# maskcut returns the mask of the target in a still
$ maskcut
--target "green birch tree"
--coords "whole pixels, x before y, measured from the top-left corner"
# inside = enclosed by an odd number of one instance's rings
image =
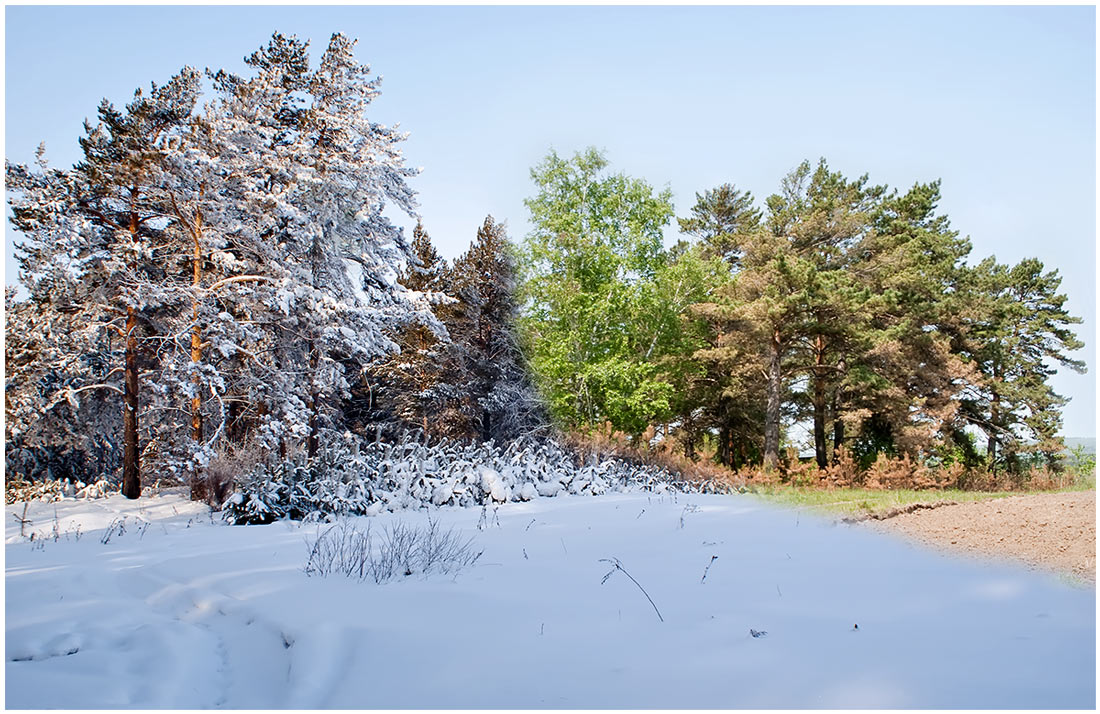
[[[674,213],[669,190],[657,192],[643,180],[607,173],[608,161],[598,150],[590,148],[567,159],[552,151],[531,173],[537,193],[525,201],[533,228],[525,240],[522,257],[525,280],[521,298],[526,308],[520,327],[537,383],[555,420],[569,428],[592,427],[608,421],[616,428],[635,434],[670,413],[674,390],[655,365],[663,334],[643,321],[654,282],[669,262],[662,245],[662,232]]]

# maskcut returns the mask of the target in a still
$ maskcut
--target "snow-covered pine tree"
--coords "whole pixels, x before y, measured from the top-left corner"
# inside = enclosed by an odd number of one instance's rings
[[[157,322],[179,297],[171,264],[176,248],[166,230],[171,221],[156,191],[162,179],[164,148],[188,121],[199,93],[199,75],[187,67],[163,86],[152,85],[148,95],[139,90],[122,112],[105,99],[100,105],[97,125],[85,124],[86,135],[80,139],[84,159],[71,171],[49,170],[41,156],[37,172],[24,166],[7,166],[14,225],[26,238],[17,252],[22,267],[21,278],[42,313],[40,321],[58,324],[50,311],[70,314],[70,323],[85,335],[84,345],[111,345],[96,331],[113,330],[122,342],[121,361],[105,372],[103,383],[66,387],[71,398],[80,390],[116,391],[122,395],[123,494],[136,499],[141,491],[139,444],[139,394],[142,369],[149,368],[151,343],[158,338]],[[58,333],[40,335],[48,369],[57,356]],[[92,354],[111,355],[113,350],[87,347]],[[121,388],[109,380],[122,375]]]
[[[389,325],[417,319],[418,306],[396,281],[397,271],[413,255],[401,232],[382,212],[391,205],[412,216],[415,197],[405,181],[416,172],[405,166],[398,145],[406,136],[367,119],[366,108],[378,93],[378,79],[352,57],[354,42],[339,34],[333,36],[315,71],[308,69],[308,43],[276,33],[270,43],[245,60],[256,74],[248,79],[221,72],[214,76],[224,121],[242,148],[234,153],[232,174],[241,177],[242,191],[255,197],[244,204],[251,233],[266,253],[264,259],[272,285],[263,353],[273,378],[257,385],[262,423],[259,435],[265,445],[304,446],[310,455],[316,453],[324,431],[342,426],[342,402],[349,394],[349,372],[397,349],[385,331]]]
[[[177,444],[169,468],[189,474],[193,499],[217,501],[218,495],[206,478],[205,469],[216,452],[224,447],[230,419],[239,416],[239,407],[252,386],[270,381],[270,374],[255,357],[254,346],[264,341],[256,317],[262,322],[263,304],[272,297],[274,256],[259,238],[256,228],[265,224],[261,206],[265,190],[242,170],[241,155],[251,152],[263,133],[257,126],[232,122],[222,106],[214,103],[192,119],[169,143],[164,153],[164,175],[158,192],[173,222],[166,229],[180,248],[173,272],[189,277],[181,310],[175,317],[172,345],[160,351],[160,379],[165,392],[165,410],[179,409],[182,401],[189,405],[189,439],[171,433],[159,441]]]
[[[83,432],[72,411],[121,398],[123,490],[131,498],[140,494],[140,460],[152,456],[163,463],[197,473],[223,437],[315,452],[324,434],[341,426],[348,387],[372,361],[398,349],[390,337],[396,326],[422,321],[444,334],[423,293],[407,290],[395,280],[400,268],[415,258],[401,231],[383,213],[391,205],[412,216],[415,202],[399,147],[404,135],[369,120],[364,112],[378,92],[378,80],[352,58],[353,41],[334,35],[316,70],[310,70],[307,43],[276,34],[268,45],[245,60],[255,72],[249,79],[221,72],[212,75],[218,99],[196,117],[200,75],[190,68],[119,110],[106,101],[82,141],[84,160],[71,171],[7,166],[14,226],[25,235],[19,256],[30,297],[25,305],[9,296],[11,316],[29,338],[10,342],[8,452],[55,432],[57,449],[88,452],[78,441],[105,432],[95,418]],[[59,419],[39,419],[32,406],[45,396],[48,406],[71,410]],[[88,359],[105,368],[88,369]]]
[[[297,394],[306,374],[303,365],[300,334],[296,331],[288,302],[279,296],[296,292],[293,265],[288,261],[284,232],[297,210],[289,201],[297,189],[301,172],[296,169],[295,158],[299,151],[299,130],[306,108],[303,93],[309,82],[308,43],[276,33],[268,44],[244,60],[256,73],[248,79],[222,71],[210,73],[218,97],[208,108],[203,120],[211,127],[212,151],[217,158],[219,189],[219,231],[226,244],[217,254],[225,264],[226,277],[221,289],[207,290],[218,306],[217,321],[207,324],[238,333],[226,336],[206,354],[224,362],[226,433],[237,446],[254,441],[261,449],[286,451],[287,444],[305,436],[303,429],[293,426],[305,422],[304,404]]]
[[[200,74],[187,67],[162,86],[153,85],[147,97],[140,89],[122,113],[105,101],[100,105],[98,126],[89,126],[80,142],[85,158],[74,168],[85,191],[77,197],[79,209],[98,230],[110,235],[101,269],[107,273],[104,292],[96,296],[106,310],[117,314],[124,342],[123,389],[123,464],[122,493],[131,499],[139,497],[141,490],[139,444],[139,397],[141,369],[149,365],[151,355],[145,354],[159,338],[171,340],[171,316],[180,309],[179,274],[175,269],[182,248],[167,229],[173,219],[159,192],[165,177],[164,153],[171,141],[185,131],[200,93]]]

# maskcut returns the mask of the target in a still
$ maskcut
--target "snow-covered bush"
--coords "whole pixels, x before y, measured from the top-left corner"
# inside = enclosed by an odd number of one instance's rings
[[[242,480],[235,491],[231,494],[221,508],[227,519],[236,524],[260,524],[272,522],[288,515],[294,480],[293,476],[301,467],[290,462],[284,462],[277,467],[268,469],[267,465],[259,467]]]
[[[501,449],[491,441],[482,443],[444,440],[427,444],[408,435],[394,442],[368,442],[347,434],[341,441],[323,446],[313,460],[299,454],[280,461],[261,462],[241,482],[223,505],[224,517],[233,524],[265,523],[282,518],[328,521],[337,516],[361,515],[445,505],[464,506],[520,501],[563,494],[592,495],[635,489],[657,492],[669,491],[711,493],[728,492],[730,485],[716,481],[687,481],[655,466],[613,459],[580,459],[553,441],[516,441]]]
[[[5,499],[7,504],[19,502],[37,501],[53,502],[66,498],[91,499],[107,497],[110,493],[117,492],[117,487],[102,479],[90,485],[78,480],[74,482],[69,479],[48,479],[36,481],[27,481],[17,477],[5,482]]]

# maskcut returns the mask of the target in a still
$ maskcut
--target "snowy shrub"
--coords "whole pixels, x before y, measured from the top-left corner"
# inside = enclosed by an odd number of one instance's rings
[[[267,523],[282,517],[327,522],[338,516],[373,515],[381,512],[444,506],[475,506],[566,494],[592,495],[629,490],[728,493],[729,484],[712,480],[688,481],[655,465],[634,463],[615,458],[598,459],[589,456],[580,464],[577,455],[552,441],[515,441],[502,448],[490,441],[482,443],[445,440],[429,443],[407,436],[393,442],[367,442],[349,434],[322,447],[312,460],[300,453],[285,460],[260,463],[242,480],[223,506],[224,517],[232,523]]]
[[[285,461],[279,468],[269,469],[259,467],[247,476],[221,507],[226,519],[238,524],[260,524],[269,523],[288,515],[293,493],[293,473],[298,467],[294,464]]]
[[[5,498],[7,505],[18,502],[37,501],[52,502],[67,498],[91,499],[107,497],[111,492],[117,492],[117,487],[102,479],[87,485],[81,481],[72,482],[68,479],[54,480],[26,481],[17,477],[5,482]]]
[[[106,498],[111,492],[117,492],[117,486],[114,486],[105,480],[101,479],[92,484],[84,486],[78,483],[76,492],[74,496],[79,499],[88,500],[99,498]]]
[[[5,495],[7,504],[40,500],[49,502],[61,499],[64,495],[64,483],[56,480],[47,480],[32,482],[17,477],[5,481]]]
[[[437,521],[429,519],[427,528],[422,529],[397,521],[388,525],[380,538],[374,538],[370,523],[362,531],[345,518],[319,534],[309,546],[309,554],[305,568],[306,574],[324,576],[337,574],[362,581],[368,578],[379,584],[400,577],[406,577],[414,574],[453,573],[476,562],[482,553],[474,552],[472,539],[464,538],[452,528],[445,531],[440,528]]]

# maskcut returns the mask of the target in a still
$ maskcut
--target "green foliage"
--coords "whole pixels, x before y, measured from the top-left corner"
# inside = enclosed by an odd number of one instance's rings
[[[649,424],[665,423],[691,459],[697,446],[714,447],[718,461],[734,467],[763,461],[766,469],[778,467],[783,429],[793,422],[811,423],[817,465],[836,464],[843,448],[866,470],[882,455],[974,469],[983,465],[1017,471],[1056,465],[1062,398],[1047,384],[1056,364],[1083,369],[1068,353],[1082,346],[1070,328],[1080,320],[1066,313],[1057,275],[1032,259],[1010,268],[989,260],[967,268],[971,246],[939,211],[940,181],[916,183],[904,193],[832,170],[824,159],[797,165],[759,210],[752,196],[729,183],[697,194],[688,215],[677,220],[681,231],[696,240],[663,250],[660,233],[671,217],[670,196],[637,179],[608,174],[605,156],[592,148],[565,160],[553,152],[531,172],[538,192],[526,202],[535,228],[527,238],[522,259],[525,273],[523,334],[539,384],[556,419],[570,429],[610,422],[614,428],[637,435]],[[983,458],[972,434],[977,425],[991,445]]]
[[[955,437],[965,438],[957,420],[959,385],[971,383],[977,376],[954,348],[962,331],[961,312],[966,306],[960,287],[970,243],[951,228],[947,217],[935,213],[940,196],[939,183],[917,184],[903,194],[892,191],[882,196],[870,213],[871,227],[853,251],[860,259],[851,266],[872,296],[867,305],[870,320],[865,327],[868,340],[862,352],[850,359],[848,379],[842,388],[843,399],[851,413],[861,413],[867,431],[883,435],[882,424],[890,425],[889,445],[901,452],[947,457]],[[970,444],[960,443],[964,453]]]
[[[1095,488],[1096,468],[1096,455],[1087,451],[1083,445],[1077,445],[1070,450],[1069,465],[1069,469],[1075,474],[1077,483],[1088,488]]]
[[[696,202],[689,217],[677,219],[681,232],[699,238],[709,254],[724,258],[734,267],[738,266],[743,250],[743,237],[760,228],[762,213],[754,207],[752,192],[741,192],[731,184],[725,184],[700,194],[696,192]]]
[[[538,384],[556,421],[569,428],[591,428],[608,420],[616,429],[637,435],[650,423],[667,419],[677,409],[678,388],[689,377],[690,367],[674,358],[688,353],[701,340],[699,328],[685,316],[687,306],[700,300],[720,278],[723,269],[694,251],[666,251],[662,244],[663,229],[670,221],[673,213],[670,191],[656,192],[644,181],[604,171],[609,164],[601,153],[591,148],[565,160],[553,152],[530,173],[538,191],[526,202],[534,228],[525,241],[521,259],[526,279],[522,291],[526,309],[521,328]]]
[[[966,273],[965,293],[971,307],[967,317],[967,338],[962,350],[981,374],[964,401],[964,417],[987,435],[987,457],[990,467],[1018,472],[1027,465],[1020,459],[1025,450],[1041,454],[1052,467],[1063,444],[1057,434],[1061,426],[1061,409],[1069,400],[1053,391],[1048,381],[1058,363],[1079,372],[1085,371],[1084,363],[1066,354],[1084,346],[1068,326],[1082,322],[1065,310],[1066,295],[1058,293],[1061,280],[1057,271],[1044,272],[1044,265],[1036,259],[1026,259],[1011,267],[1000,264],[991,256]]]
[[[740,373],[762,372],[766,381],[764,420],[764,461],[771,467],[778,463],[779,437],[784,403],[812,417],[819,465],[826,465],[825,425],[830,406],[836,411],[839,385],[846,372],[846,361],[867,339],[869,291],[847,267],[851,260],[852,247],[868,229],[871,205],[884,189],[866,187],[866,176],[850,182],[820,161],[815,171],[804,161],[784,178],[780,193],[768,197],[766,220],[761,228],[758,213],[751,213],[739,196],[741,234],[720,234],[724,245],[737,245],[738,253],[732,264],[738,274],[715,303],[698,306],[719,333],[736,333],[736,348],[728,344],[705,355],[711,358],[734,357],[733,350],[749,363],[736,371]],[[732,204],[732,189],[724,186],[695,205],[692,218],[681,223],[689,228],[724,222],[719,218],[733,212],[731,208],[715,209],[716,196],[724,193]],[[735,396],[726,392],[732,399],[752,398],[747,391]],[[809,386],[793,388],[796,383]]]

